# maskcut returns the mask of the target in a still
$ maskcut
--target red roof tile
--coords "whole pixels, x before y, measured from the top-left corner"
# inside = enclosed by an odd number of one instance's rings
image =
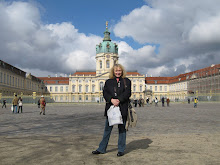
[[[44,84],[69,84],[69,78],[67,77],[38,77],[39,79],[44,81]]]
[[[95,76],[96,74],[96,72],[76,72],[72,75],[74,76],[79,75],[86,75],[89,76],[87,75]]]

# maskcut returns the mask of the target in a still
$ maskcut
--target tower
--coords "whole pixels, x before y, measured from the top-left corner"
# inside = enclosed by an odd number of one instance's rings
[[[106,20],[106,29],[104,33],[104,35],[103,42],[98,45],[96,45],[96,75],[98,76],[110,71],[110,69],[114,64],[118,63],[118,45],[115,43],[111,42],[110,36],[110,32],[108,30],[108,23]]]

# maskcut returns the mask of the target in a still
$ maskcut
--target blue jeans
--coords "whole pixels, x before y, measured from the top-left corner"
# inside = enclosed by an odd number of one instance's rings
[[[119,134],[118,141],[118,152],[124,152],[126,147],[126,130],[125,128],[127,117],[123,117],[123,124],[119,124],[118,127]],[[106,153],[106,151],[109,140],[113,126],[109,126],[109,123],[107,118],[106,120],[104,132],[103,138],[99,145],[99,148],[96,150],[102,153]]]
[[[13,105],[13,113],[17,113],[17,105]]]

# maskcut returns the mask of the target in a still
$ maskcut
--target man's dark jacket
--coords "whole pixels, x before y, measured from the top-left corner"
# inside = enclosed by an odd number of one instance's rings
[[[107,116],[107,110],[111,107],[109,106],[113,105],[111,102],[112,97],[114,99],[119,99],[120,103],[119,105],[122,116],[127,116],[128,114],[128,107],[129,99],[131,95],[131,82],[128,78],[124,78],[120,77],[119,80],[119,82],[117,82],[116,78],[110,79],[108,79],[105,83],[104,89],[103,91],[103,95],[106,101],[105,111],[104,115]]]

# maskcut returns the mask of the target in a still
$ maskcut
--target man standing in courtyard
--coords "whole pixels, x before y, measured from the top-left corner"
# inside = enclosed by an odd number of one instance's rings
[[[17,109],[18,101],[17,94],[15,94],[15,96],[12,102],[13,106],[13,113],[17,113]]]
[[[40,101],[41,108],[40,115],[43,113],[43,115],[45,115],[45,111],[46,103],[44,96],[42,94]]]

